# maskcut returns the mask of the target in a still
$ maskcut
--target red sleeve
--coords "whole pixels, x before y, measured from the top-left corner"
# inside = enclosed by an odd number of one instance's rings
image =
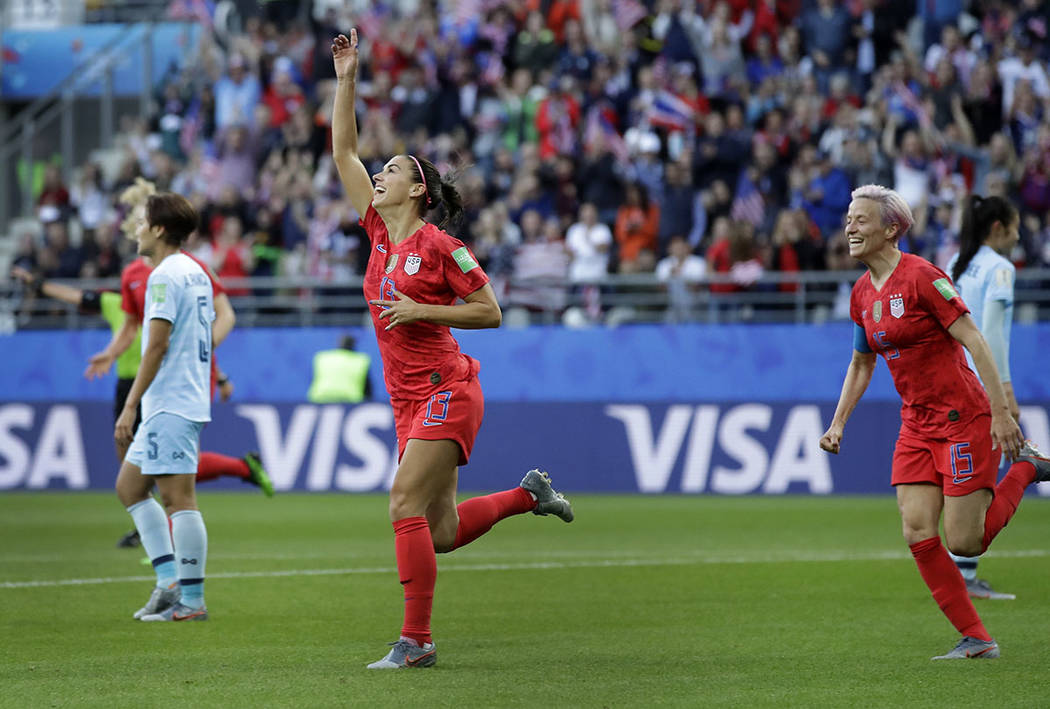
[[[226,293],[226,290],[217,276],[209,266],[190,252],[184,250],[181,252],[189,257],[201,267],[208,276],[212,284],[213,290],[213,296],[217,296]]]
[[[489,278],[478,263],[477,259],[467,246],[457,239],[450,238],[446,247],[442,249],[441,255],[444,275],[449,285],[458,297],[463,298],[481,288],[489,282]]]
[[[204,267],[205,272],[208,276],[212,284],[213,290],[213,297],[220,295],[225,294],[226,290],[217,275],[213,273],[212,269],[208,267]]]
[[[946,331],[959,317],[970,312],[955,288],[950,278],[942,271],[932,264],[924,262],[917,267],[913,280],[919,300],[925,310],[933,315]]]
[[[359,220],[360,225],[364,227],[371,243],[376,241],[376,236],[380,229],[385,229],[385,224],[380,216],[371,203],[370,203],[363,218]]]
[[[130,281],[128,269],[123,269],[121,276],[120,292],[121,294],[121,309],[130,316],[142,318],[136,312],[134,300],[132,291],[130,287]]]

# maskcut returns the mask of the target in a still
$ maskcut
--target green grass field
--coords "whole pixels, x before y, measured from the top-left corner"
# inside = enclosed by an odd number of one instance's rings
[[[211,538],[206,593],[211,621],[181,625],[135,622],[130,616],[147,599],[152,577],[140,551],[114,548],[131,519],[110,494],[5,494],[0,506],[0,707],[303,707],[506,706],[945,707],[975,702],[994,707],[1037,707],[1050,705],[1050,500],[1028,499],[982,564],[982,575],[1019,598],[1012,602],[978,602],[978,609],[1002,647],[1001,660],[931,663],[929,657],[951,649],[958,637],[931,600],[902,541],[893,498],[758,498],[577,496],[575,523],[527,515],[505,521],[471,546],[441,557],[433,626],[439,659],[436,669],[377,672],[364,669],[397,637],[402,605],[384,496],[280,495],[276,498],[204,491],[200,498]]]

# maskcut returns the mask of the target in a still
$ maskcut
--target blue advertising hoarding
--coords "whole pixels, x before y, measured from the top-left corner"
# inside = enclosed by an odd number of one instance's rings
[[[145,25],[106,24],[100,23],[45,29],[8,29],[2,33],[3,71],[0,75],[0,96],[6,99],[23,100],[46,95],[68,77],[84,70],[85,63],[101,49],[118,39],[114,54],[113,92],[117,96],[138,94],[142,89],[142,69],[144,62]],[[155,85],[168,71],[172,64],[181,66],[185,56],[193,52],[200,38],[200,27],[194,23],[180,22],[164,22],[153,26],[151,45],[152,81]],[[101,75],[82,82],[77,92],[81,96],[99,96],[102,90]]]
[[[852,351],[852,323],[836,323],[818,326],[782,325],[642,325],[582,330],[548,327],[453,332],[463,351],[482,362],[480,377],[487,401],[747,401],[790,402],[798,400],[836,402]],[[217,359],[235,383],[237,401],[303,402],[310,383],[312,358],[317,351],[336,346],[343,332],[355,333],[359,349],[373,356],[372,384],[378,398],[386,397],[374,334],[356,327],[342,328],[236,328],[216,351]],[[88,381],[81,376],[91,355],[103,349],[110,338],[108,330],[30,331],[0,335],[0,401],[112,401],[114,379]],[[1011,347],[1012,382],[1018,397],[1032,401],[1050,401],[1050,378],[1041,364],[1050,348],[1050,324],[1014,324]],[[900,402],[884,363],[879,361],[864,401]]]
[[[848,424],[840,456],[820,452],[817,442],[835,408],[833,403],[696,402],[654,403],[626,402],[489,403],[472,459],[460,472],[461,490],[494,490],[512,487],[529,467],[547,468],[560,489],[571,492],[726,494],[888,494],[890,463],[899,420],[898,406],[888,402],[861,403]],[[381,491],[389,488],[397,457],[392,411],[387,403],[368,403],[354,406],[299,404],[246,403],[217,405],[202,437],[202,449],[235,456],[258,449],[278,491]],[[112,407],[101,402],[0,404],[0,489],[111,489],[118,469],[112,439]],[[1022,427],[1037,444],[1050,449],[1050,404],[1022,406]],[[236,479],[208,483],[205,489],[244,488]],[[1042,484],[1038,493],[1050,495],[1050,486]]]

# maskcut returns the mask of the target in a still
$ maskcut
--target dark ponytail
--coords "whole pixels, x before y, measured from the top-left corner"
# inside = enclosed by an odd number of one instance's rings
[[[990,234],[992,226],[997,222],[1007,226],[1017,217],[1017,210],[1008,200],[997,196],[982,197],[974,193],[966,202],[959,236],[960,248],[958,256],[951,273],[952,280],[956,282],[965,271],[973,258]]]
[[[434,164],[423,158],[413,158],[422,174],[417,174],[419,180],[425,184],[426,190],[424,198],[420,200],[420,217],[424,219],[429,211],[439,207],[443,207],[443,214],[438,226],[442,230],[452,229],[457,226],[464,213],[461,196],[455,186],[455,175],[447,175],[443,178]]]

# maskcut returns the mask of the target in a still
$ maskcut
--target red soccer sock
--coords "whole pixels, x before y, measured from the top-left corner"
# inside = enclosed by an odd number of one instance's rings
[[[1019,505],[1027,486],[1035,480],[1036,473],[1035,468],[1031,463],[1022,461],[1012,465],[1002,480],[995,488],[995,496],[985,515],[985,531],[982,543],[982,553],[984,553],[998,533],[1007,525]]]
[[[931,591],[934,599],[944,614],[961,634],[985,641],[991,640],[969,597],[965,583],[957,567],[942,544],[939,535],[910,545],[910,549],[917,564],[922,578]]]
[[[400,581],[404,589],[405,606],[404,621],[401,636],[414,640],[420,647],[431,640],[430,621],[436,577],[436,558],[430,529],[426,517],[418,516],[403,519],[393,522],[395,533],[395,551]]]
[[[242,459],[209,452],[200,452],[199,461],[196,478],[196,482],[204,482],[224,476],[230,476],[245,479],[250,478],[251,472],[246,462]]]
[[[494,524],[507,517],[528,512],[536,507],[536,501],[530,493],[520,487],[511,490],[468,499],[457,506],[459,520],[453,550],[468,544],[489,531]]]

